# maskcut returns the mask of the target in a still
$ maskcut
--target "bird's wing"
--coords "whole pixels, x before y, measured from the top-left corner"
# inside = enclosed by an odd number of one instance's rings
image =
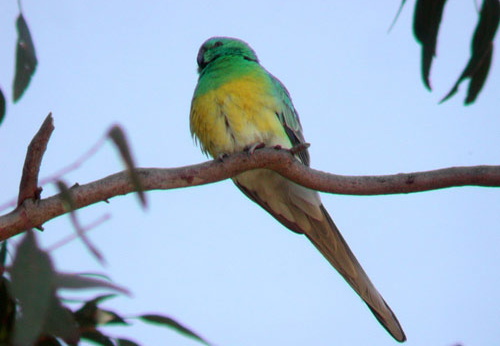
[[[276,97],[280,100],[278,109],[276,111],[276,115],[284,128],[289,139],[293,145],[305,143],[302,128],[298,114],[294,107],[287,89],[277,78],[270,74],[269,75],[275,90]],[[307,149],[304,149],[297,154],[299,160],[308,167],[310,163],[310,158]]]

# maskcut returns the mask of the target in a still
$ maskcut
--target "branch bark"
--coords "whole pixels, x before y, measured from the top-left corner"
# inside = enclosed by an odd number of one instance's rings
[[[461,186],[500,187],[500,166],[485,166],[455,167],[421,172],[376,176],[346,176],[331,174],[309,168],[301,164],[286,150],[265,148],[256,151],[251,155],[245,152],[234,154],[221,161],[215,160],[195,165],[176,168],[137,168],[136,170],[146,191],[153,190],[164,190],[194,186],[212,183],[230,178],[245,171],[260,168],[272,169],[285,177],[311,189],[329,193],[352,195],[376,195],[409,193]],[[27,199],[13,211],[0,217],[0,240],[4,240],[33,227],[39,227],[47,221],[66,213],[65,203],[60,194],[43,199]],[[123,171],[84,185],[75,185],[70,189],[77,209],[135,191],[135,187],[130,182],[128,173]]]

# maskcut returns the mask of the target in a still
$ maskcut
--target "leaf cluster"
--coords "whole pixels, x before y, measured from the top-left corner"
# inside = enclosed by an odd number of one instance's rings
[[[459,85],[467,79],[470,79],[467,94],[465,101],[466,105],[473,103],[476,99],[484,85],[491,65],[494,47],[493,42],[499,25],[500,17],[500,4],[499,0],[483,0],[482,6],[479,14],[478,19],[471,43],[471,55],[467,64],[455,84],[445,97],[440,101],[443,102],[447,100],[457,93]],[[421,67],[421,71],[423,82],[427,89],[431,90],[430,75],[432,63],[436,55],[436,49],[439,30],[446,2],[446,0],[417,0],[415,7],[414,14],[413,30],[416,40],[422,45]],[[404,6],[405,0],[402,3]]]
[[[118,295],[116,294],[103,294],[83,302],[79,307],[73,307],[60,297],[61,291],[97,289],[112,291],[122,294],[128,294],[127,290],[113,283],[109,279],[93,275],[71,274],[58,272],[54,267],[49,253],[39,248],[34,231],[28,231],[16,247],[12,263],[7,267],[7,243],[3,241],[0,251],[1,270],[0,285],[0,345],[76,345],[82,340],[88,340],[100,345],[140,345],[136,342],[122,337],[114,337],[107,334],[101,327],[116,325],[129,326],[132,319],[137,319],[143,322],[167,327],[209,346],[208,342],[190,329],[170,317],[156,314],[145,314],[133,317],[125,317],[121,314],[101,307],[101,303]]]

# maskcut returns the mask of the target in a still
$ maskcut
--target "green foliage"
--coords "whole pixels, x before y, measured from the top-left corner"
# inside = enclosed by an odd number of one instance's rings
[[[436,54],[437,37],[444,7],[446,0],[418,0],[414,12],[414,20],[413,31],[416,38],[422,46],[422,77],[425,85],[430,91],[431,87],[429,78],[432,61]]]
[[[157,324],[172,328],[176,330],[183,335],[188,336],[205,344],[205,345],[209,345],[209,343],[201,337],[189,329],[179,323],[173,319],[169,317],[158,315],[146,314],[148,315],[142,315],[138,317],[146,322]]]
[[[13,88],[13,99],[16,103],[21,97],[27,88],[34,73],[38,62],[36,56],[34,44],[27,24],[22,14],[19,14],[16,23],[17,31],[18,35],[16,47],[16,64]]]
[[[115,345],[132,346],[140,344],[127,339],[109,336],[102,330],[102,326],[120,325],[129,326],[129,319],[114,311],[101,308],[102,303],[117,296],[117,294],[106,294],[87,300],[78,308],[71,308],[63,304],[58,294],[60,289],[70,289],[83,290],[91,288],[107,289],[124,294],[128,294],[127,290],[111,282],[86,275],[60,273],[55,270],[50,255],[45,251],[39,248],[34,231],[28,231],[17,246],[14,257],[10,266],[6,266],[7,254],[7,242],[2,242],[0,251],[0,345],[14,344],[25,345],[61,345],[60,340],[69,345],[76,345],[83,339],[91,341],[99,345]],[[174,330],[206,345],[210,344],[194,332],[170,317],[159,315],[142,315],[137,318],[145,322],[157,324]]]
[[[130,180],[136,191],[138,195],[140,203],[143,208],[147,208],[147,203],[142,184],[140,179],[138,175],[135,170],[135,166],[134,162],[129,145],[123,130],[119,125],[115,125],[109,130],[108,135],[113,142],[116,146],[125,165],[130,178]]]
[[[56,296],[54,281],[54,273],[52,263],[48,255],[39,249],[34,234],[29,230],[19,245],[10,271],[12,296],[16,299],[22,312],[15,324],[15,329],[13,343],[21,345],[32,345],[39,335],[44,334],[51,328],[50,322],[53,318],[49,318],[52,313],[60,314],[60,309],[59,302]],[[67,337],[68,335],[73,343],[74,329],[68,332]]]
[[[469,78],[470,80],[466,98],[464,103],[467,105],[473,103],[476,99],[485,83],[491,64],[493,53],[493,42],[499,25],[500,17],[500,4],[499,0],[483,0],[482,8],[479,14],[478,21],[473,37],[471,45],[471,56],[464,70],[450,91],[440,102],[443,102],[449,99],[458,91],[458,87],[465,79]],[[416,40],[422,45],[421,71],[424,84],[429,90],[431,89],[430,78],[430,73],[432,64],[436,51],[437,40],[443,12],[447,0],[417,0],[414,13],[414,22],[413,29]],[[401,6],[404,6],[406,0],[403,0]]]
[[[465,104],[469,104],[475,101],[485,82],[491,65],[493,53],[493,42],[499,25],[500,17],[500,4],[499,0],[484,0],[481,11],[479,15],[479,20],[474,33],[471,48],[471,55],[470,60],[450,92],[445,96],[441,102],[445,101],[454,95],[458,90],[458,85],[467,78],[470,78]]]
[[[138,346],[140,345],[136,343],[127,339],[123,339],[119,338],[117,340],[117,346]]]
[[[7,251],[7,243],[3,242],[1,246],[0,253],[0,272],[2,276],[0,278],[0,345],[9,344],[13,333],[14,323],[16,308],[16,304],[14,300],[9,293],[9,281],[4,277],[6,259]]]

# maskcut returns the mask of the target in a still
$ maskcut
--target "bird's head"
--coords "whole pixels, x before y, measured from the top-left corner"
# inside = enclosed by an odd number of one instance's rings
[[[209,64],[221,57],[230,56],[240,56],[247,60],[258,62],[258,58],[252,48],[248,44],[241,40],[235,38],[223,37],[212,37],[203,43],[198,53],[197,60],[199,73]]]

